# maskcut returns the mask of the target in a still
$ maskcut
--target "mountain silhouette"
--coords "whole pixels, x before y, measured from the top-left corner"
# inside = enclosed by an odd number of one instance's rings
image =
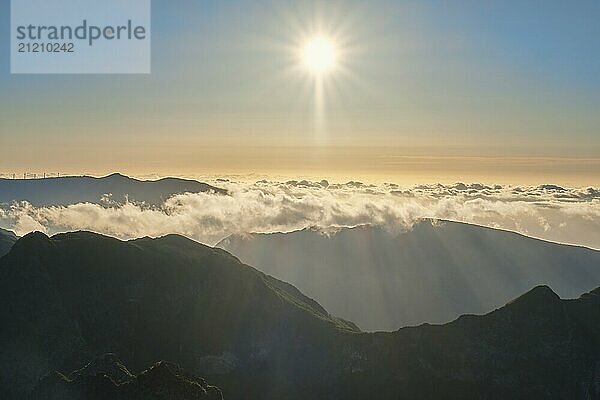
[[[226,194],[226,191],[198,181],[175,178],[165,178],[154,181],[145,181],[139,180],[116,173],[111,175],[100,178],[85,176],[79,176],[37,179],[0,179],[0,203],[10,203],[14,201],[27,201],[35,206],[50,206],[75,204],[83,202],[98,203],[107,196],[112,201],[123,204],[127,199],[146,203],[150,205],[159,205],[173,195],[187,192],[195,193],[212,191],[221,194]]]
[[[549,287],[539,286],[491,313],[481,316],[467,315],[447,324],[403,328],[395,332],[361,333],[353,324],[337,318],[295,288],[246,265],[222,249],[214,249],[176,235],[156,239],[146,238],[125,242],[84,231],[48,236],[34,232],[19,239],[0,263],[0,399],[21,399],[40,391],[47,376],[51,384],[70,388],[84,379],[111,391],[115,383],[142,377],[144,369],[162,359],[167,363],[156,371],[159,376],[188,376],[171,368],[176,364],[191,377],[200,375],[222,390],[225,399],[299,400],[312,398],[360,400],[370,396],[385,400],[414,399],[596,399],[600,393],[600,288],[572,300],[561,300]],[[120,354],[122,366],[98,362],[83,371],[62,377],[57,371],[73,371],[98,356],[108,353]],[[98,375],[112,375],[112,381],[98,382]],[[172,400],[189,398],[173,393]],[[145,387],[152,387],[153,377]]]
[[[527,237],[516,233],[457,222],[424,220],[405,232],[393,234],[383,229],[371,226],[344,228],[329,234],[312,229],[285,233],[238,235],[227,238],[217,245],[264,272],[291,283],[335,314],[355,322],[364,330],[394,330],[404,326],[425,323],[445,323],[467,313],[481,314],[498,307],[534,286],[542,284],[550,285],[562,297],[575,297],[600,285],[600,252],[581,247],[556,244]]]
[[[1,257],[8,253],[11,248],[17,240],[19,238],[11,231],[5,230],[0,227],[0,257]]]
[[[223,250],[211,248],[180,236],[172,235],[157,239],[144,238],[127,242],[87,232],[60,234],[51,238],[35,231],[18,240],[7,255],[0,260],[0,319],[7,322],[0,330],[0,343],[4,351],[0,355],[0,374],[5,391],[19,398],[42,376],[50,370],[71,371],[97,355],[109,352],[118,353],[135,372],[158,360],[175,361],[193,373],[204,375],[239,368],[250,371],[268,359],[270,366],[263,371],[291,376],[311,352],[305,352],[303,342],[320,339],[322,330],[359,331],[353,324],[336,318],[291,285],[277,280],[241,263]],[[299,365],[287,363],[293,357],[298,357]]]
[[[166,400],[181,399],[210,400],[223,400],[222,393],[218,388],[207,384],[204,379],[191,376],[185,373],[178,365],[160,361],[138,375],[133,375],[116,355],[109,353],[98,357],[82,368],[73,372],[68,377],[57,371],[53,371],[44,377],[37,383],[30,396],[30,400]]]

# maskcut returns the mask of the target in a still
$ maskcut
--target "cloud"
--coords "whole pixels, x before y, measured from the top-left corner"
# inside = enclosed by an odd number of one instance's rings
[[[129,202],[123,205],[83,203],[68,206],[36,208],[26,202],[16,203],[0,209],[0,225],[14,230],[21,235],[33,230],[39,230],[49,233],[84,229],[127,239],[142,236],[158,236],[170,233],[182,234],[208,244],[213,244],[232,233],[288,231],[309,227],[326,228],[372,224],[381,226],[393,232],[408,229],[421,218],[450,219],[517,231],[545,239],[600,248],[600,190],[596,188],[565,188],[553,185],[533,186],[512,186],[457,183],[453,185],[438,184],[403,187],[393,184],[377,185],[353,182],[343,184],[303,181],[278,182],[263,180],[252,183],[219,180],[216,184],[229,190],[231,195],[224,196],[205,193],[176,195],[157,208]]]

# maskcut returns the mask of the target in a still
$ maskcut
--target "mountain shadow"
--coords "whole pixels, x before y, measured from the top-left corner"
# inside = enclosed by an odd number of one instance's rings
[[[379,399],[596,399],[600,392],[600,288],[573,300],[561,300],[548,286],[539,286],[494,312],[481,316],[464,316],[449,324],[404,328],[394,332],[362,333],[351,323],[337,318],[292,286],[249,267],[223,250],[211,248],[176,235],[125,242],[86,232],[60,234],[51,238],[36,232],[20,238],[7,255],[0,259],[0,372],[0,399],[21,399],[33,392],[38,381],[52,371],[72,371],[101,354],[116,353],[139,379],[144,369],[161,359],[179,365],[192,376],[202,376],[222,390],[225,399],[297,400],[316,398],[357,400],[375,396]],[[124,381],[128,375],[122,368],[111,368]],[[67,376],[66,387],[80,378]]]
[[[175,178],[165,178],[154,181],[145,181],[139,180],[116,173],[105,177],[99,178],[84,176],[79,176],[37,179],[0,179],[0,203],[10,203],[16,201],[27,201],[37,207],[77,204],[83,202],[98,203],[106,197],[115,202],[122,204],[128,199],[132,201],[143,202],[149,205],[157,206],[173,195],[183,193],[212,192],[225,195],[227,191],[198,181]]]
[[[361,226],[354,228],[344,228],[329,234],[310,229],[288,233],[256,234],[229,237],[217,245],[264,272],[291,283],[335,314],[355,322],[365,331],[394,330],[404,326],[425,323],[445,323],[467,313],[481,314],[500,306],[534,286],[544,284],[551,286],[562,297],[575,297],[600,285],[600,252],[585,248],[552,243],[531,238],[512,232],[455,222],[424,220],[405,232],[394,234],[373,226]]]

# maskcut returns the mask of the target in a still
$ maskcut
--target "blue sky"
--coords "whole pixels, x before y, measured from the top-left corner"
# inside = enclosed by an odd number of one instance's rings
[[[0,122],[0,171],[47,169],[101,173],[116,169],[138,173],[255,172],[302,173],[307,154],[316,158],[313,175],[341,168],[351,174],[372,166],[373,174],[399,176],[406,172],[382,164],[380,148],[385,148],[385,157],[521,157],[558,159],[573,183],[578,176],[591,180],[599,177],[600,111],[600,1],[373,1],[315,2],[293,1],[152,1],[152,75],[35,75],[22,76],[9,74],[9,0],[0,1]],[[335,36],[345,50],[340,57],[346,73],[333,73],[327,79],[322,104],[317,105],[311,77],[297,65],[296,50],[315,31]],[[462,161],[442,167],[462,176],[477,166]],[[527,173],[504,165],[505,180]],[[436,172],[423,167],[418,176],[435,178]],[[364,165],[351,162],[357,152],[364,157]],[[543,171],[534,168],[536,179],[543,179]]]

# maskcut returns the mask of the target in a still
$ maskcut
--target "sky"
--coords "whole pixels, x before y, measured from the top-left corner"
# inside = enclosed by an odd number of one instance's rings
[[[9,55],[9,0],[0,0],[0,174],[54,172],[101,175],[116,171],[133,175],[257,175],[419,183],[450,183],[458,181],[510,184],[554,183],[579,187],[600,183],[600,35],[600,1],[564,1],[329,1],[325,2],[249,0],[232,1],[152,0],[152,73],[148,75],[11,75]],[[322,78],[320,89],[297,55],[305,42],[317,34],[332,38],[338,53],[338,67]]]

